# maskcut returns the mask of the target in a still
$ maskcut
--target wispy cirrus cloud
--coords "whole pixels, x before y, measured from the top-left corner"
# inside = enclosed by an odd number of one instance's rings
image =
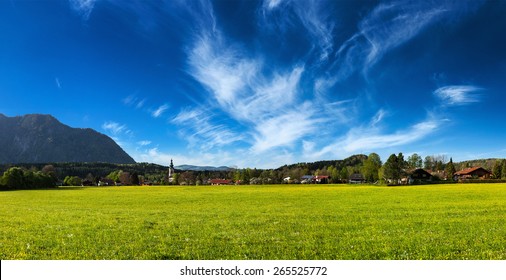
[[[158,107],[158,108],[151,112],[152,117],[157,118],[161,116],[169,107],[169,105],[168,104],[164,104]]]
[[[401,146],[418,141],[437,131],[444,121],[430,116],[425,120],[417,123],[405,129],[401,129],[390,133],[384,131],[376,126],[380,118],[384,113],[382,110],[371,119],[370,125],[350,129],[346,134],[335,142],[317,151],[313,152],[313,156],[318,157],[322,155],[332,154],[337,156],[341,156],[359,152],[361,153],[366,151],[371,152],[388,148]]]
[[[354,34],[340,46],[336,53],[336,58],[331,68],[332,78],[329,78],[330,86],[339,81],[345,80],[352,74],[357,71],[361,71],[364,75],[388,53],[394,49],[410,41],[430,26],[442,21],[456,18],[480,5],[481,1],[463,2],[465,1],[440,1],[436,2],[428,1],[413,1],[409,2],[401,1],[379,3],[369,14],[362,19],[358,26],[358,31]]]
[[[284,0],[265,0],[263,4],[264,8],[270,10],[275,8]]]
[[[264,16],[263,25],[272,26],[279,30],[284,31],[294,25],[294,17],[304,27],[305,31],[302,35],[307,36],[312,45],[316,46],[319,53],[319,60],[323,61],[327,59],[333,50],[334,44],[334,33],[335,23],[331,16],[331,12],[323,1],[292,1],[270,0],[265,0],[262,7]]]
[[[143,140],[136,143],[141,146],[147,146],[151,144],[153,142],[148,140],[147,140]]]
[[[214,124],[212,121],[212,112],[206,111],[201,108],[183,110],[175,117],[170,121],[174,124],[186,127],[179,131],[190,144],[192,146],[197,146],[203,149],[208,149],[233,143],[245,139],[239,134],[234,132],[225,125],[221,124]]]
[[[330,11],[323,2],[313,3],[301,1],[264,1],[261,7],[260,31],[281,31],[279,36],[283,37],[289,28],[302,26],[311,44],[304,56],[284,64],[271,65],[270,56],[264,53],[261,47],[246,47],[226,36],[217,23],[211,2],[201,1],[191,13],[200,22],[187,49],[187,73],[207,91],[204,97],[208,101],[183,110],[171,121],[182,128],[182,134],[194,147],[199,143],[212,143],[205,148],[216,147],[240,142],[250,154],[260,155],[270,152],[285,152],[292,157],[291,151],[302,146],[302,150],[318,158],[328,154],[360,152],[364,149],[383,149],[416,142],[436,131],[443,122],[429,116],[425,121],[414,122],[389,133],[382,125],[389,112],[381,109],[371,116],[359,110],[359,105],[367,103],[362,96],[338,92],[333,89],[338,82],[343,82],[356,72],[361,72],[364,76],[390,52],[416,37],[429,27],[466,10],[460,3],[381,2],[360,20],[355,33],[339,44],[335,37],[336,21],[330,17]],[[218,135],[227,135],[228,142]],[[307,87],[307,83],[313,83],[313,88]],[[241,136],[235,131],[242,131]]]
[[[128,134],[132,133],[131,132],[125,124],[121,124],[116,122],[111,121],[107,121],[102,125],[102,129],[105,131],[114,135],[118,135],[123,133]]]
[[[237,122],[243,124],[247,130],[246,134],[252,135],[252,149],[259,152],[268,149],[290,145],[302,137],[320,118],[315,118],[314,111],[310,109],[305,110],[298,107],[311,108],[311,101],[300,102],[299,84],[304,70],[303,65],[296,65],[292,69],[282,73],[278,71],[269,74],[265,71],[262,59],[248,57],[241,49],[228,45],[219,32],[215,31],[212,37],[207,32],[199,37],[189,54],[190,74],[198,81],[208,89],[217,107]],[[308,128],[301,129],[293,127],[293,119],[301,120],[300,124]],[[280,131],[284,133],[272,134]]]
[[[58,89],[61,89],[62,88],[61,83],[58,77],[56,77],[55,80],[56,85]]]
[[[88,20],[92,11],[97,0],[69,0],[69,3],[72,9],[80,15],[81,15],[84,20]]]
[[[465,105],[471,103],[479,102],[482,95],[475,93],[484,89],[479,87],[468,85],[453,85],[451,86],[445,86],[439,88],[434,91],[434,95],[438,97],[442,101],[443,105],[452,106]]]
[[[124,105],[129,106],[135,107],[137,109],[141,109],[145,104],[146,100],[145,98],[143,99],[138,97],[134,94],[132,94],[122,99],[121,101]]]

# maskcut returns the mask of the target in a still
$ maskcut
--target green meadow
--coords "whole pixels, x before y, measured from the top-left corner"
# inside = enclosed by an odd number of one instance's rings
[[[63,188],[51,190],[10,191],[0,192],[0,259],[189,259],[195,260],[228,259],[288,259],[316,260],[331,259],[502,259],[506,259],[506,184],[454,184],[398,187],[333,185],[214,186],[186,187],[113,187]]]

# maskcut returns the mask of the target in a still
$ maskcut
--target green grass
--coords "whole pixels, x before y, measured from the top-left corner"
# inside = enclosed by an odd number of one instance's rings
[[[317,186],[289,186],[139,187],[81,188],[68,189],[0,192],[0,259],[254,259],[506,259],[506,184],[453,184],[429,186],[393,187],[325,185]]]

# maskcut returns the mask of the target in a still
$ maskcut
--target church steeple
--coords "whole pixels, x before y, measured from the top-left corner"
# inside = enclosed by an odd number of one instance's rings
[[[168,176],[169,182],[172,182],[172,178],[174,173],[174,169],[173,160],[171,159],[168,172]]]

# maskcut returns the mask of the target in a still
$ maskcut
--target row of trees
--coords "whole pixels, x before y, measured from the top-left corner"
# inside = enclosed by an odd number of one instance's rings
[[[304,175],[325,175],[330,176],[329,183],[346,183],[352,174],[360,173],[367,182],[395,182],[407,175],[406,171],[418,168],[423,168],[430,171],[441,179],[450,180],[457,169],[468,167],[473,162],[466,162],[455,165],[450,157],[449,162],[445,155],[428,156],[423,159],[419,154],[412,154],[405,159],[402,153],[390,155],[384,164],[377,153],[372,153],[367,156],[363,155],[355,155],[343,160],[325,161],[310,163],[300,163],[267,170],[246,168],[223,171],[176,171],[171,181],[168,177],[168,168],[162,166],[142,163],[137,165],[123,165],[103,164],[99,163],[95,166],[89,163],[83,164],[65,164],[40,166],[40,170],[34,166],[29,168],[12,167],[8,168],[0,179],[0,187],[4,189],[19,189],[48,188],[57,185],[79,186],[84,185],[98,185],[100,181],[107,179],[117,185],[138,185],[142,184],[165,185],[171,184],[184,185],[197,185],[208,184],[210,179],[228,179],[238,184],[277,184],[286,182],[284,178],[290,177],[292,183],[298,183]],[[487,161],[492,167],[493,178],[500,179],[506,179],[506,160]],[[74,170],[78,171],[78,175],[70,173]],[[86,173],[86,167],[90,167],[90,172]]]
[[[506,160],[504,159],[502,160],[496,160],[492,169],[492,174],[493,178],[498,179],[502,179],[506,180]]]
[[[0,180],[0,189],[6,190],[25,189],[37,189],[54,188],[56,185],[57,179],[53,169],[49,166],[42,169],[41,171],[29,170],[17,167],[13,167],[4,172]]]

